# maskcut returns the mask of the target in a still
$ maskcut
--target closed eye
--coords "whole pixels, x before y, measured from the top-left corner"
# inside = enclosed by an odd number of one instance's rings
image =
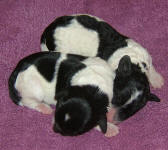
[[[116,94],[115,93],[112,101],[112,103],[113,105],[120,106],[124,105],[130,98],[131,96],[131,91],[130,90],[126,90],[121,92],[120,92]]]

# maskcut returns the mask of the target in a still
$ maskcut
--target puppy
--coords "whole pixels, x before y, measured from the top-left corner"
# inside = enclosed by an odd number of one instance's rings
[[[161,88],[164,82],[162,77],[155,69],[152,63],[152,59],[147,50],[133,40],[123,35],[118,32],[112,27],[107,23],[96,17],[88,15],[72,15],[70,16],[63,16],[58,18],[47,27],[44,31],[41,37],[41,51],[58,51],[66,53],[78,54],[80,55],[92,57],[97,56],[107,61],[110,65],[112,69],[116,74],[116,77],[114,81],[114,87],[112,103],[114,107],[119,106],[115,110],[118,114],[116,118],[120,118],[119,121],[128,118],[134,114],[144,106],[148,100],[158,101],[160,99],[149,92],[149,83],[155,88]],[[114,112],[114,109],[110,111]],[[125,112],[125,114],[120,112]],[[139,90],[139,86],[141,87]],[[111,114],[107,116],[111,116]],[[127,74],[123,73],[126,72]],[[124,117],[122,116],[127,115]]]
[[[8,86],[9,84],[9,94],[14,103],[18,105],[25,106],[29,108],[34,109],[45,114],[49,114],[53,112],[50,105],[56,105],[55,118],[54,127],[53,128],[55,132],[59,132],[63,135],[75,136],[84,133],[97,126],[100,128],[103,133],[110,132],[115,128],[115,133],[117,133],[118,129],[116,126],[108,124],[107,127],[107,119],[106,117],[107,109],[111,104],[111,100],[113,96],[113,90],[112,83],[114,79],[114,75],[111,70],[111,67],[103,60],[99,58],[88,58],[81,56],[65,54],[62,54],[58,52],[38,52],[40,53],[33,54],[22,59],[18,64],[12,73],[9,79]]]
[[[113,90],[114,88],[114,93],[112,101],[112,105],[114,109],[110,110],[107,116],[109,122],[112,122],[116,124],[127,119],[131,116],[133,115],[146,105],[148,101],[151,101],[160,102],[160,99],[155,95],[150,92],[150,88],[148,80],[145,74],[145,73],[142,72],[140,67],[139,66],[132,63],[131,64],[131,60],[129,56],[124,56],[120,61],[118,67],[116,71],[116,76],[114,80],[114,85]]]

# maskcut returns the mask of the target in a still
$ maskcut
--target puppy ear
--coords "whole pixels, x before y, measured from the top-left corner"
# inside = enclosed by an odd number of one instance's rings
[[[127,55],[126,55],[122,57],[119,63],[118,68],[119,69],[117,69],[120,74],[124,76],[129,75],[131,72],[131,60],[129,56]]]
[[[63,90],[59,92],[55,95],[55,99],[58,100],[59,100],[68,95],[68,90]]]
[[[106,133],[107,129],[107,119],[106,114],[101,116],[99,122],[98,120],[98,125],[99,125],[102,132],[105,133]]]
[[[150,93],[148,97],[148,101],[151,101],[160,102],[160,99],[155,95],[151,93]]]

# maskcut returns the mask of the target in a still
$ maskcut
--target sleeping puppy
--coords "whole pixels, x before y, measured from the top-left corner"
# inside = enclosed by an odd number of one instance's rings
[[[114,79],[114,75],[111,70],[111,68],[105,61],[101,59],[96,57],[92,58],[88,58],[81,56],[66,54],[62,54],[58,52],[39,52],[26,57],[21,60],[16,67],[12,73],[9,79],[8,86],[9,84],[9,94],[14,103],[18,105],[25,106],[43,113],[48,114],[52,113],[51,104],[56,105],[55,118],[54,127],[53,128],[55,132],[59,132],[63,135],[75,136],[84,133],[98,125],[103,133],[110,132],[114,129],[116,134],[118,132],[118,128],[111,124],[107,124],[107,119],[106,117],[107,109],[111,104],[111,100],[113,96],[113,90],[112,83]]]
[[[97,56],[107,61],[111,65],[112,69],[116,70],[118,66],[119,62],[122,57],[126,55],[130,56],[132,63],[140,66],[142,71],[145,72],[150,83],[154,88],[160,88],[163,84],[163,79],[161,75],[157,72],[152,64],[152,59],[147,50],[133,40],[123,35],[118,32],[108,24],[97,17],[92,16],[88,15],[73,15],[69,16],[63,16],[58,18],[47,27],[44,31],[41,37],[41,51],[58,51],[66,53],[76,54],[90,57]]]
[[[142,72],[140,67],[139,66],[132,63],[131,64],[131,60],[129,56],[125,56],[120,60],[119,65],[116,71],[116,76],[114,80],[114,88],[113,86],[114,92],[112,102],[113,109],[110,110],[107,115],[108,121],[113,123],[116,124],[127,119],[131,116],[133,115],[146,105],[148,101],[151,101],[160,102],[160,99],[155,95],[150,92],[150,88],[148,80],[145,74],[145,73]]]
[[[97,56],[107,61],[116,75],[114,82],[114,89],[113,93],[112,106],[118,106],[117,109],[111,109],[112,112],[118,112],[118,121],[126,119],[134,114],[144,106],[148,100],[158,101],[158,98],[152,94],[150,94],[149,87],[149,83],[155,88],[161,88],[164,82],[162,76],[157,72],[152,64],[152,59],[147,50],[133,40],[123,35],[118,32],[108,24],[100,19],[96,17],[88,15],[73,15],[69,16],[63,16],[58,18],[47,27],[44,31],[41,37],[41,51],[58,51],[66,53],[78,54],[80,55],[94,57],[92,56]],[[110,115],[114,113],[109,113],[108,116],[112,116]]]

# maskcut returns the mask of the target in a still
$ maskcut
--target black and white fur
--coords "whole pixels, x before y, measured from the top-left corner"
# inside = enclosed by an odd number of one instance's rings
[[[88,131],[94,127],[98,125],[103,133],[106,133],[107,127],[107,117],[106,119],[107,108],[111,104],[111,100],[113,96],[113,90],[112,83],[115,77],[111,70],[111,67],[103,60],[97,57],[92,58],[88,58],[81,56],[66,54],[62,54],[58,52],[39,52],[26,57],[21,60],[16,67],[12,73],[9,79],[8,86],[9,84],[9,94],[14,103],[18,105],[25,106],[32,109],[45,113],[50,113],[51,108],[50,105],[56,105],[54,128],[54,131],[62,134],[63,135],[68,135],[72,136],[81,134]]]
[[[145,73],[142,72],[140,67],[139,66],[132,63],[129,56],[125,56],[120,60],[119,65],[116,71],[116,76],[114,80],[114,85],[113,89],[114,94],[113,95],[112,104],[117,110],[115,115],[113,119],[113,121],[118,122],[125,120],[136,113],[138,111],[146,105],[148,101],[153,101],[160,102],[160,99],[155,95],[150,92],[150,88],[148,80],[145,74]]]
[[[112,101],[113,105],[118,105],[121,100],[124,107],[128,106],[127,114],[132,115],[145,105],[142,99],[137,101],[139,95],[143,95],[141,91],[139,91],[137,85],[142,84],[140,78],[144,79],[143,86],[149,87],[149,83],[155,88],[160,88],[163,84],[163,79],[161,75],[157,72],[152,64],[152,59],[146,49],[139,44],[133,40],[123,35],[118,32],[107,23],[96,17],[88,15],[73,15],[69,16],[63,16],[58,18],[47,27],[44,31],[41,37],[41,50],[44,51],[59,51],[59,52],[76,54],[90,57],[97,56],[107,61],[110,65],[113,71],[116,72],[116,78],[114,82],[114,97]],[[119,67],[120,60],[126,56],[130,57],[129,63],[131,63],[131,74],[128,75],[131,77],[123,76],[121,77],[118,71]],[[120,120],[124,120],[120,118],[126,118],[124,112],[123,115],[119,115]],[[134,80],[134,74],[138,74],[139,79]],[[122,82],[123,77],[127,78],[128,82]],[[120,94],[120,99],[116,99]],[[128,94],[127,91],[132,91]],[[135,84],[129,84],[133,82]],[[133,112],[132,109],[136,109]],[[136,100],[138,104],[135,103]]]

